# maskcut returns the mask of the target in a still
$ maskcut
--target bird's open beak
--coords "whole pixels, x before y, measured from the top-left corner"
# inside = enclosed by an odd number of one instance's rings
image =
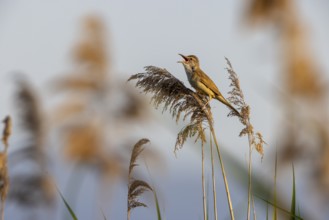
[[[185,60],[181,61],[178,61],[178,63],[184,63],[189,60],[188,59],[186,56],[185,56],[181,54],[178,54]]]

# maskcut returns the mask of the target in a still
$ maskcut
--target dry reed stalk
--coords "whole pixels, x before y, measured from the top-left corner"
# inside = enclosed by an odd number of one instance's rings
[[[214,130],[212,126],[210,126],[211,132],[213,136],[214,143],[215,143],[219,160],[221,168],[223,178],[224,182],[225,190],[227,198],[228,205],[229,207],[231,220],[233,220],[235,219],[234,214],[232,202],[229,189],[228,183],[227,179],[224,165],[221,153],[220,152],[220,148]]]
[[[253,216],[254,218],[252,219],[257,220],[256,215],[256,211],[254,201],[254,197],[252,194],[252,204],[253,212]]]
[[[4,220],[4,214],[5,202],[7,197],[9,186],[9,180],[7,162],[7,152],[9,145],[8,141],[12,132],[12,123],[11,118],[10,116],[6,116],[4,120],[3,119],[4,126],[2,138],[2,141],[5,147],[3,151],[1,152],[0,153],[0,196],[1,200],[0,215],[0,220]]]
[[[0,216],[1,220],[4,220],[4,214],[5,202],[7,197],[9,184],[9,180],[7,164],[7,153],[5,152],[0,152],[0,192],[1,199]]]
[[[208,125],[216,146],[224,182],[231,219],[234,220],[234,214],[227,179],[218,143],[213,125],[213,119],[209,104],[205,108],[204,103],[207,103],[207,97],[198,94],[187,88],[184,84],[165,69],[152,66],[147,66],[144,73],[139,73],[131,76],[127,81],[137,80],[136,87],[141,88],[145,94],[152,93],[152,102],[157,109],[162,104],[164,104],[163,108],[163,112],[169,109],[169,111],[176,120],[177,123],[183,113],[183,121],[189,118],[189,123],[178,133],[175,148],[175,152],[182,147],[187,139],[196,136],[195,141],[200,140],[202,144],[206,141],[204,130],[206,129],[205,125]]]
[[[248,201],[247,216],[247,220],[251,219],[250,218],[250,208],[252,193],[252,151],[254,147],[263,157],[264,154],[263,149],[263,145],[266,144],[262,137],[262,135],[258,132],[254,133],[253,127],[250,121],[250,107],[245,101],[244,95],[242,90],[240,84],[238,77],[231,64],[229,60],[226,58],[227,65],[228,67],[226,68],[229,74],[229,79],[231,80],[231,84],[232,90],[229,92],[230,96],[228,99],[230,102],[234,104],[241,113],[240,122],[245,126],[242,130],[239,135],[240,137],[246,135],[248,136],[249,149],[248,172],[249,179],[248,180]]]
[[[216,146],[218,158],[219,158],[220,165],[226,193],[228,205],[230,213],[231,220],[233,220],[235,219],[234,214],[232,202],[229,189],[227,178],[223,161],[222,156],[220,152],[220,148],[218,143],[215,131],[213,125],[213,120],[212,116],[209,105],[208,108],[209,109],[206,109],[202,107],[202,111],[204,111],[208,121],[210,131],[213,137],[214,142]],[[197,101],[200,106],[204,106],[203,102],[201,100],[196,94],[192,94],[192,95]],[[228,114],[231,115],[237,116],[235,112],[233,111],[232,111]]]
[[[215,220],[219,219],[218,218],[217,207],[217,201],[216,184],[215,178],[214,161],[213,150],[212,137],[210,133],[210,144],[211,158],[212,174],[212,182],[213,198],[213,202],[214,216]]]
[[[204,144],[202,141],[201,145],[202,145],[201,149],[202,153],[201,152],[202,156],[202,185],[203,201],[203,210],[204,220],[207,220],[207,200],[205,184],[205,165],[204,163],[205,159]]]

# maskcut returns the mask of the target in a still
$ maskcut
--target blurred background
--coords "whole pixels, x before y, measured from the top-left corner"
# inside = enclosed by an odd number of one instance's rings
[[[145,146],[145,159],[149,173],[142,162],[137,174],[150,181],[157,191],[163,215],[167,219],[202,219],[201,160],[200,144],[190,140],[175,156],[173,152],[177,134],[186,122],[180,121],[176,124],[169,113],[152,107],[149,96],[142,94],[127,79],[132,75],[143,71],[144,66],[152,65],[165,68],[189,87],[178,53],[193,54],[199,57],[202,69],[211,77],[225,96],[230,89],[224,56],[229,58],[238,76],[247,101],[251,108],[251,120],[256,130],[261,132],[266,142],[263,159],[257,152],[253,152],[253,190],[255,194],[270,196],[274,191],[274,168],[276,151],[278,155],[277,191],[278,204],[289,211],[292,188],[292,161],[295,165],[298,209],[305,219],[327,219],[329,199],[329,139],[328,96],[329,56],[328,1],[291,0],[205,1],[152,1],[148,0],[132,1],[68,1],[60,0],[49,2],[39,0],[21,1],[0,0],[0,118],[11,115],[13,122],[13,131],[9,141],[8,156],[9,190],[6,198],[5,219],[65,219],[70,218],[55,186],[60,190],[80,219],[103,219],[103,214],[109,219],[125,219],[127,207],[127,171],[132,147],[140,138],[148,138],[151,142]],[[211,105],[227,171],[236,219],[244,219],[246,214],[248,176],[247,172],[248,140],[239,136],[242,127],[238,120],[226,117],[229,110],[214,100]],[[149,207],[132,210],[132,219],[157,219],[152,195],[147,194],[141,198]],[[218,195],[219,219],[230,219],[220,169],[216,169]],[[255,207],[258,219],[265,219],[267,205],[255,197]],[[210,186],[211,169],[208,165],[206,175]],[[280,213],[279,219],[289,219],[284,214]]]

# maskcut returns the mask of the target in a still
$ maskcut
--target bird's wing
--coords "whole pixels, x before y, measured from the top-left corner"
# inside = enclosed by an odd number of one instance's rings
[[[199,79],[200,77],[200,82],[202,83],[216,94],[216,95],[221,96],[222,96],[222,95],[214,82],[202,71],[200,71],[199,75],[200,73]],[[202,73],[202,77],[201,75]]]

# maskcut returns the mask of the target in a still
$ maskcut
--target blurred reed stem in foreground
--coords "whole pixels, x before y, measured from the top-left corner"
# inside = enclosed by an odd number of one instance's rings
[[[3,121],[4,125],[3,131],[2,134],[2,142],[4,146],[4,151],[3,149],[0,153],[0,196],[1,200],[0,215],[0,219],[2,220],[6,219],[4,217],[5,202],[7,197],[9,186],[9,181],[7,160],[8,156],[7,154],[9,145],[9,139],[12,133],[12,121],[10,116],[6,116]]]

